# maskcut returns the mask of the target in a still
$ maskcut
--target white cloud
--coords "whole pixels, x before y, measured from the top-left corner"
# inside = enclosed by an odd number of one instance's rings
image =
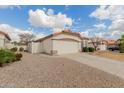
[[[49,16],[53,16],[54,14],[54,10],[52,9],[48,9],[47,12],[48,17]]]
[[[102,6],[98,7],[95,11],[90,14],[90,17],[94,17],[100,20],[110,20],[111,22],[111,23],[108,27],[108,32],[106,34],[110,37],[116,37],[116,38],[121,36],[119,35],[122,35],[124,31],[124,26],[123,28],[124,24],[124,6],[114,5],[116,6]]]
[[[89,37],[89,32],[87,31],[83,31],[85,32],[81,32],[80,35],[83,37]]]
[[[101,24],[95,24],[94,27],[95,27],[99,30],[103,30],[106,29],[107,26],[103,23]]]
[[[104,19],[108,19],[109,13],[106,9],[107,6],[100,6],[100,7],[95,10],[95,11],[90,14],[90,17],[94,17],[99,19],[102,20]]]
[[[94,17],[99,19],[102,20],[108,19],[113,20],[117,19],[124,18],[124,13],[123,9],[124,11],[124,6],[114,5],[115,6],[111,5],[113,6],[102,6],[98,7],[95,11],[90,14],[90,17]]]
[[[45,35],[42,33],[33,33],[37,36],[32,40],[37,40],[46,36],[47,35]]]
[[[0,31],[2,31],[8,34],[12,40],[13,41],[19,41],[20,40],[18,35],[24,33],[34,34],[37,35],[35,32],[27,30],[22,30],[11,26],[7,24],[0,24]],[[43,36],[43,34],[39,34],[38,32],[38,37],[35,38],[38,38],[39,36]]]
[[[105,33],[103,32],[98,32],[100,33],[95,33],[95,37],[103,38]]]
[[[124,31],[124,19],[119,19],[117,20],[113,20],[110,26],[109,25],[109,30],[115,31],[116,30]]]
[[[16,8],[20,9],[22,8],[18,5],[0,5],[0,9],[5,9],[10,8],[11,9]]]
[[[54,30],[61,30],[68,26],[69,28],[72,24],[72,19],[68,17],[64,14],[60,13],[56,14],[54,14],[54,10],[50,9],[49,9],[46,11],[38,9],[34,11],[32,10],[29,11],[29,19],[28,20],[31,25],[36,27],[40,27],[51,28]]]
[[[97,37],[101,38],[105,37],[105,32],[96,31],[96,28],[91,28],[93,29],[87,29],[84,31],[83,31],[80,33],[82,37],[90,37],[88,38]]]
[[[93,37],[94,34],[92,33],[96,30],[92,29],[87,29],[84,31],[80,32],[80,35],[83,37]]]
[[[81,34],[80,32],[81,36],[86,37],[97,37],[102,38],[103,37],[105,32],[102,31],[104,30],[108,27],[103,23],[100,24],[96,24],[92,26],[94,27],[90,28],[86,29],[86,30],[81,32]]]

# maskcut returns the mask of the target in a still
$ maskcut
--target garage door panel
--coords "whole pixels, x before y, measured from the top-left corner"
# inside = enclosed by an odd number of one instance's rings
[[[75,53],[79,51],[79,46],[78,42],[74,41],[58,40],[54,40],[53,43],[53,48],[55,51],[56,49],[58,54],[62,54]]]

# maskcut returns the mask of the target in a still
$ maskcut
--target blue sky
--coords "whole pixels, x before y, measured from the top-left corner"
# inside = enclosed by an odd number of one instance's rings
[[[124,32],[119,30],[121,29],[116,29],[118,28],[117,26],[114,30],[113,25],[115,24],[116,26],[116,21],[119,21],[116,19],[112,19],[110,15],[112,15],[113,17],[112,11],[113,7],[109,6],[105,6],[85,5],[66,6],[52,5],[43,6],[43,5],[38,6],[36,5],[30,5],[26,6],[0,6],[0,30],[3,29],[7,30],[5,27],[7,26],[5,25],[9,26],[8,29],[11,27],[14,29],[17,29],[23,31],[33,30],[33,33],[44,35],[47,35],[54,32],[53,30],[57,29],[62,30],[60,29],[68,28],[75,32],[80,32],[82,36],[83,35],[88,37],[97,36],[98,36],[106,38],[110,37],[113,38],[119,38],[120,34],[120,33]],[[45,25],[46,19],[43,23],[43,21],[45,18],[49,18],[46,20],[50,21],[51,23],[54,18],[57,23],[54,22],[52,25],[52,22],[49,26],[47,22]],[[118,10],[116,14],[114,14],[115,17],[119,15],[123,16],[121,15],[123,14],[118,14]],[[61,18],[58,18],[59,13],[60,13],[60,17],[64,18],[61,21]],[[121,22],[123,26],[123,18],[119,18],[122,20]],[[106,11],[108,11],[107,14],[109,11],[109,15],[106,15]],[[47,14],[50,9],[50,15]],[[122,6],[118,6],[117,9],[121,7],[124,7]],[[65,24],[63,27],[62,23]],[[31,12],[30,14],[29,16],[29,12]],[[52,20],[47,20],[49,19],[51,19]],[[40,13],[43,12],[43,14]],[[10,30],[6,31],[9,32],[9,31]],[[113,34],[113,35],[110,34],[114,33]],[[53,14],[51,13],[54,12]],[[66,17],[61,17],[64,16]],[[117,32],[117,36],[116,34]],[[45,16],[42,16],[43,15]],[[59,21],[61,22],[58,22]],[[56,24],[58,25],[55,25]],[[4,25],[4,28],[3,26]]]

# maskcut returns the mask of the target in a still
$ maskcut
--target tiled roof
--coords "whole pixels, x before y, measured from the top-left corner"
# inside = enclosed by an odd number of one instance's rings
[[[81,35],[79,33],[75,32],[71,32],[71,30],[66,29],[60,32],[57,32],[53,34],[51,34],[43,38],[36,40],[36,43],[38,41],[42,41],[47,39],[58,35],[64,33],[62,34],[66,34],[76,36],[80,38],[81,39],[85,39],[83,38],[87,39],[89,38],[81,37]]]
[[[107,45],[117,45],[118,44],[116,40],[107,40]]]

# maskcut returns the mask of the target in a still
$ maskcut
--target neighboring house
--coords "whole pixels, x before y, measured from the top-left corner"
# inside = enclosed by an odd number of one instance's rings
[[[62,30],[64,31],[52,34],[40,39],[33,42],[30,42],[28,45],[28,51],[32,53],[44,53],[52,55],[57,55],[64,54],[73,53],[80,52],[82,50],[81,47],[81,43],[83,39],[85,40],[86,39],[81,37],[79,33],[73,32],[72,32],[69,30]]]
[[[7,46],[10,42],[11,39],[10,39],[9,35],[1,31],[0,32],[0,48],[7,48]]]
[[[110,50],[118,50],[119,48],[119,41],[117,40],[118,41],[114,40],[109,40],[105,41],[107,42],[107,48]]]
[[[92,47],[97,49],[98,50],[103,51],[107,50],[107,46],[105,41],[102,39],[97,40],[97,37],[96,40],[91,40],[91,38],[90,38],[88,39],[83,40],[83,46],[81,47]]]

